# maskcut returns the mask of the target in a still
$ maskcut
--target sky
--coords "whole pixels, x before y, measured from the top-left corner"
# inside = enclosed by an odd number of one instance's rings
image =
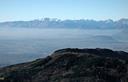
[[[67,19],[89,19],[100,20],[104,20],[109,19],[118,20],[122,18],[128,18],[128,0],[0,0],[0,22],[7,21],[13,21],[28,20],[39,19],[47,17],[52,18],[56,18],[64,20]]]

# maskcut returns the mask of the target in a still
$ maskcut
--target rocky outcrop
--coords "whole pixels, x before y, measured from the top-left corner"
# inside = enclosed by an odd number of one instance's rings
[[[55,51],[51,56],[47,56],[46,58],[38,59],[34,61],[26,63],[19,64],[6,67],[0,69],[0,82],[128,82],[128,53],[121,51],[114,51],[107,49],[98,49],[100,48],[94,49],[74,49],[66,48],[68,49],[63,49]]]

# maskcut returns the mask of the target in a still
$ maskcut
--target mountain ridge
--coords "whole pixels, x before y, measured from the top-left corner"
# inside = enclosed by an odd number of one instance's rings
[[[63,20],[55,19],[45,18],[40,20],[24,21],[20,21],[4,22],[0,22],[0,27],[3,28],[11,27],[12,29],[12,27],[23,28],[76,28],[91,29],[117,29],[128,28],[128,19],[121,19],[116,21],[110,20],[112,19],[104,20],[97,21],[95,20],[90,20],[86,19],[85,21],[85,19],[73,20],[67,19],[69,20]]]

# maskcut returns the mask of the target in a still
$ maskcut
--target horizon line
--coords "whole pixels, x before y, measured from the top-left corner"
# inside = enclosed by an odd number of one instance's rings
[[[27,21],[25,22],[30,21],[38,20],[41,21],[47,18],[51,20],[58,20],[62,21],[69,20],[87,20],[100,21],[104,21],[108,20],[117,21],[124,19],[128,19],[128,17],[124,17],[117,19],[107,18],[109,19],[95,19],[89,18],[91,19],[87,18],[83,18],[73,19],[71,18],[67,19],[69,18],[64,19],[58,18],[45,17],[43,18],[38,18],[25,20],[8,20],[0,21],[0,23],[8,22],[12,22],[25,21],[23,22]]]

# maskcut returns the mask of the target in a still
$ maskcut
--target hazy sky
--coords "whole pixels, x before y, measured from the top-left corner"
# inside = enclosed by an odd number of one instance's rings
[[[66,19],[92,19],[99,20],[112,19],[117,20],[121,18],[128,18],[128,0],[0,0],[0,21],[6,21],[23,20],[29,20],[47,17],[53,18]]]

